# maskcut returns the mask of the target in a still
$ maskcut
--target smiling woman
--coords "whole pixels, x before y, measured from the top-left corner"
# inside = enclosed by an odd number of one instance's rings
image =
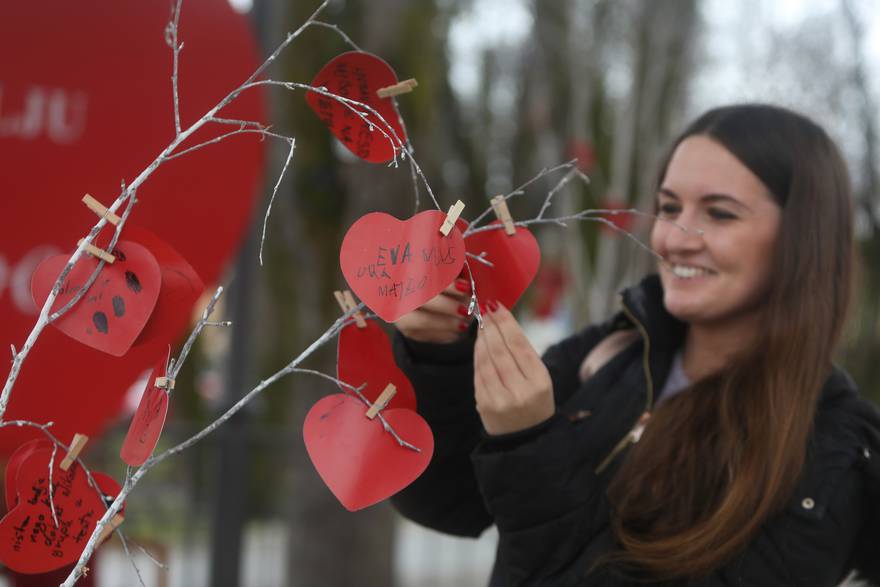
[[[622,312],[559,343],[539,359],[508,309],[487,299],[485,327],[459,334],[466,321],[467,284],[459,284],[397,321],[396,358],[415,386],[419,409],[436,433],[435,457],[425,474],[393,500],[400,511],[419,523],[453,534],[475,535],[497,524],[500,540],[491,585],[625,585],[666,583],[696,585],[836,585],[854,568],[879,581],[880,414],[859,397],[850,377],[831,363],[851,295],[852,209],[848,175],[835,145],[815,123],[788,110],[759,104],[713,109],[693,123],[674,144],[660,174],[652,246],[662,258],[658,272],[622,293]]]

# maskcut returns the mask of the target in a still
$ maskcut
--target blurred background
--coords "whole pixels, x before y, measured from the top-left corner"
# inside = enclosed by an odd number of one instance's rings
[[[880,399],[880,4],[873,0],[334,0],[321,18],[338,25],[361,47],[384,58],[402,78],[417,78],[418,89],[397,99],[417,158],[442,206],[463,199],[468,218],[487,207],[490,196],[511,191],[543,169],[574,159],[591,183],[572,181],[554,197],[553,216],[592,208],[636,208],[650,213],[657,164],[667,144],[689,120],[709,107],[741,101],[773,102],[804,112],[824,126],[844,149],[855,184],[858,246],[862,264],[857,302],[840,359],[870,398]],[[147,586],[484,586],[494,557],[494,534],[490,531],[478,541],[439,536],[402,521],[386,502],[353,514],[344,510],[321,482],[306,456],[300,428],[313,402],[335,390],[332,384],[302,375],[282,379],[207,440],[154,469],[130,496],[124,528],[129,537],[169,567],[161,570],[139,550],[132,552]],[[219,316],[234,321],[233,329],[206,331],[179,379],[160,449],[191,436],[314,341],[340,314],[331,292],[344,286],[338,263],[339,244],[349,224],[368,211],[382,210],[403,218],[412,214],[414,198],[409,169],[363,163],[338,144],[297,92],[266,93],[266,117],[275,131],[296,138],[296,152],[272,210],[262,268],[256,257],[267,199],[288,154],[286,145],[266,143],[265,172],[240,246],[219,281],[230,285]],[[613,311],[618,290],[651,268],[651,258],[631,241],[598,224],[572,223],[567,229],[551,225],[534,231],[542,246],[542,271],[516,310],[539,348]],[[317,0],[231,0],[233,9],[247,21],[265,55],[317,8]],[[308,83],[328,60],[349,49],[331,30],[313,27],[288,48],[268,72],[274,78]],[[138,397],[131,397],[86,457],[94,467],[120,478],[125,471],[117,455]],[[98,554],[96,585],[117,587],[139,584],[116,539]],[[544,177],[510,205],[514,218],[533,218],[560,174]],[[305,366],[335,374],[335,343],[311,355]],[[644,241],[646,222],[619,220]],[[117,182],[120,170],[106,170]]]

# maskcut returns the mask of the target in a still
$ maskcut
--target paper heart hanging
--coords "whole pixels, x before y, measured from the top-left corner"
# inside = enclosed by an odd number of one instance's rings
[[[479,256],[485,253],[484,258],[492,264],[492,267],[471,257],[468,264],[472,273],[478,298],[483,302],[494,300],[500,301],[506,308],[512,308],[536,276],[540,263],[540,249],[536,239],[528,229],[517,225],[515,235],[507,235],[504,229],[486,230],[469,235],[465,240],[465,246],[468,253]],[[501,225],[498,220],[488,225]]]
[[[134,343],[135,347],[156,340],[167,344],[179,333],[181,324],[188,322],[194,305],[204,291],[204,284],[198,273],[182,255],[166,242],[153,233],[141,227],[127,224],[123,233],[124,239],[141,245],[150,251],[159,265],[161,273],[161,287],[155,307],[146,325]]]
[[[156,386],[156,378],[166,376],[170,355],[170,346],[168,351],[156,365],[152,371],[148,379],[137,409],[134,415],[120,451],[120,456],[124,462],[133,467],[138,467],[144,463],[153,452],[161,434],[165,421],[168,409],[169,395],[165,389]]]
[[[393,102],[390,98],[378,98],[377,91],[381,88],[396,84],[397,76],[389,65],[377,56],[365,52],[353,51],[339,55],[326,64],[312,81],[312,87],[324,87],[331,93],[366,104],[379,113],[385,123],[372,113],[365,112],[367,120],[361,119],[352,109],[336,100],[313,91],[306,93],[306,100],[308,104],[342,144],[358,157],[374,163],[390,161],[394,156],[395,147],[400,148],[406,143],[406,135]]]
[[[17,504],[17,500],[16,480],[20,466],[24,462],[36,451],[40,449],[45,449],[52,450],[53,444],[51,441],[45,438],[36,438],[25,443],[15,450],[8,461],[4,477],[5,479],[5,497],[6,511],[10,510]]]
[[[340,332],[338,344],[337,379],[356,387],[366,384],[361,392],[371,403],[375,401],[389,383],[394,384],[397,392],[388,404],[386,409],[405,409],[416,410],[416,397],[411,383],[395,362],[388,337],[379,325],[374,320],[367,320],[365,327],[359,327],[355,324],[348,325]]]
[[[59,524],[55,527],[49,500],[49,464],[52,454],[52,448],[41,448],[34,451],[19,465],[15,483],[17,496],[15,505],[0,521],[0,561],[16,572],[30,574],[47,572],[73,563],[79,558],[98,521],[107,508],[100,493],[113,499],[121,488],[112,478],[100,473],[92,473],[100,491],[91,487],[81,466],[76,462],[65,472],[59,467],[64,454],[57,454],[53,466],[53,499]]]
[[[384,213],[375,212],[364,215],[349,228],[342,242],[340,253],[340,265],[347,283],[354,292],[370,309],[387,322],[392,322],[408,312],[417,308],[438,294],[454,280],[463,266],[465,255],[464,243],[460,232],[455,226],[445,238],[439,231],[447,215],[438,211],[424,211],[404,221]]]
[[[391,434],[385,431],[379,419],[370,420],[365,416],[366,406],[359,400],[344,394],[335,394],[319,400],[307,414],[303,428],[304,440],[308,454],[320,477],[347,510],[355,511],[382,501],[404,488],[421,475],[431,460],[434,443],[430,428],[418,414],[410,410],[382,410],[382,416],[403,440],[419,448],[419,452],[400,446]]]
[[[85,296],[65,314],[52,324],[69,336],[92,347],[115,356],[121,356],[126,353],[143,330],[155,307],[161,285],[161,272],[157,261],[150,251],[137,243],[121,240],[113,251],[116,261],[103,267],[100,274]],[[45,260],[36,268],[31,281],[31,292],[37,306],[41,307],[48,296],[54,283],[69,259],[69,255],[56,255]],[[77,262],[68,275],[52,308],[53,312],[63,307],[87,281],[98,264],[98,260],[86,253]]]

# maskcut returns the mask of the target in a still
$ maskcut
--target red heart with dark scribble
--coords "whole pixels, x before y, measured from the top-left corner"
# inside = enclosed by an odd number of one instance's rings
[[[99,489],[91,487],[84,471],[78,463],[72,464],[68,471],[61,470],[60,465],[64,455],[61,449],[56,453],[52,471],[53,500],[59,524],[55,526],[49,499],[49,464],[52,454],[52,447],[43,447],[32,451],[19,465],[15,480],[16,504],[0,521],[0,561],[16,572],[28,574],[43,573],[72,564],[79,558],[98,521],[107,509],[102,494],[112,500],[121,489],[112,478],[100,473],[92,473]]]
[[[147,343],[153,340],[169,343],[180,333],[180,324],[188,321],[194,306],[204,290],[204,284],[200,276],[185,258],[176,250],[166,242],[153,233],[141,227],[127,224],[123,233],[125,240],[131,241],[143,246],[155,257],[161,272],[161,286],[155,307],[146,325],[135,341],[135,346]]]
[[[169,395],[166,390],[155,385],[157,378],[166,376],[170,355],[170,346],[168,351],[155,366],[148,379],[137,409],[134,415],[120,451],[120,456],[124,462],[133,467],[138,467],[144,463],[153,452],[161,434],[165,421],[168,409]]]
[[[421,475],[431,460],[434,445],[432,432],[426,422],[415,412],[408,410],[382,410],[382,416],[403,440],[418,448],[418,452],[400,445],[391,434],[385,431],[379,418],[371,420],[365,416],[366,406],[359,400],[343,394],[335,394],[319,400],[307,414],[303,428],[303,434],[307,452],[320,477],[345,508],[354,511],[370,506],[389,497],[404,488]]]
[[[478,232],[470,235],[465,240],[466,251],[472,255],[480,256],[493,265],[490,266],[470,256],[468,263],[474,280],[477,296],[481,301],[498,300],[507,308],[512,308],[536,276],[540,263],[540,249],[536,239],[528,229],[517,226],[515,235],[507,235],[503,228]],[[494,221],[487,226],[500,225],[500,221]]]
[[[366,320],[366,326],[361,328],[352,323],[341,330],[338,345],[337,374],[338,379],[355,387],[366,386],[360,391],[370,402],[374,402],[390,382],[396,386],[396,393],[387,406],[388,409],[405,409],[416,410],[416,397],[411,383],[395,362],[388,337],[379,325],[374,320]]]
[[[424,211],[404,221],[384,213],[375,212],[364,215],[350,227],[343,240],[340,252],[340,263],[343,274],[350,288],[370,309],[387,322],[391,322],[422,305],[444,290],[458,275],[464,263],[465,249],[460,231],[455,226],[445,238],[439,231],[447,215],[439,211]]]
[[[162,282],[159,264],[149,250],[137,243],[123,240],[118,243],[113,253],[116,258],[114,263],[105,265],[86,295],[65,314],[51,324],[69,336],[92,347],[115,356],[123,356],[144,329],[156,305]],[[31,292],[37,306],[42,307],[54,284],[69,259],[69,255],[57,255],[44,260],[36,269],[31,280]],[[98,264],[98,260],[86,253],[78,261],[68,275],[52,307],[52,313],[63,307],[87,281]]]
[[[370,162],[377,163],[391,161],[394,156],[394,146],[401,149],[407,140],[399,115],[391,98],[378,98],[377,91],[381,88],[396,84],[398,80],[394,71],[386,62],[374,55],[365,52],[353,51],[339,55],[326,64],[312,81],[312,87],[324,87],[330,93],[363,103],[375,110],[385,122],[372,113],[354,106],[359,111],[364,111],[366,121],[358,116],[352,109],[336,100],[313,91],[306,92],[306,100],[308,104],[342,144],[358,157]]]

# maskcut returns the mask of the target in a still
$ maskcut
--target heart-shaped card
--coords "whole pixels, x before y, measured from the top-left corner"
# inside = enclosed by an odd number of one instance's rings
[[[387,322],[391,322],[422,305],[444,290],[459,275],[465,259],[465,246],[460,231],[455,226],[445,238],[439,231],[447,215],[439,211],[424,211],[402,221],[388,214],[377,212],[365,214],[351,226],[344,237],[340,251],[340,263],[343,274],[350,288],[370,309]]]
[[[402,446],[386,431],[378,418],[371,420],[366,417],[367,408],[361,401],[345,394],[333,394],[318,401],[307,414],[303,428],[304,440],[308,454],[320,477],[344,507],[350,511],[359,510],[384,500],[407,486],[425,470],[433,454],[433,435],[427,423],[412,410],[382,410],[382,416],[401,438],[419,449],[419,452]]]
[[[472,255],[480,256],[491,264],[491,266],[471,257],[468,262],[474,281],[478,298],[483,302],[494,300],[500,301],[506,308],[512,308],[536,276],[540,263],[540,249],[536,239],[527,228],[517,226],[515,235],[509,235],[502,229],[486,230],[469,235],[465,240],[466,251]],[[490,225],[501,225],[500,221],[493,221]]]
[[[371,403],[375,402],[389,383],[395,385],[397,392],[385,408],[390,409],[405,409],[416,410],[416,397],[411,383],[395,362],[388,336],[375,321],[367,319],[365,327],[359,327],[355,324],[351,324],[342,329],[339,336],[338,346],[337,375],[338,379],[355,387],[366,386],[360,391]]]
[[[52,496],[59,525],[55,525],[49,500],[49,464],[52,454],[50,446],[33,451],[19,466],[15,481],[16,504],[0,521],[0,561],[16,572],[28,574],[43,573],[72,564],[79,558],[98,521],[106,509],[105,497],[113,500],[121,489],[113,479],[100,473],[92,473],[99,489],[92,488],[82,467],[76,462],[66,471],[59,468],[63,455],[56,454],[52,472],[53,491]]]
[[[116,258],[114,263],[105,265],[86,295],[65,314],[51,324],[69,336],[92,347],[115,356],[123,356],[141,333],[155,308],[161,286],[161,271],[158,263],[150,251],[135,242],[120,240],[112,253]],[[38,265],[31,279],[31,292],[37,307],[43,305],[59,275],[68,262],[69,255],[57,255],[48,258]],[[98,265],[98,260],[86,253],[76,263],[66,278],[52,308],[52,312],[57,311],[76,295]]]
[[[155,366],[148,379],[137,409],[131,423],[120,451],[120,456],[124,462],[133,467],[139,467],[148,459],[154,450],[163,429],[168,409],[169,393],[163,388],[156,386],[157,378],[166,376],[170,355],[170,346],[168,351]]]
[[[390,98],[378,98],[377,91],[381,88],[397,84],[397,76],[389,65],[377,56],[365,52],[353,51],[338,55],[323,67],[311,83],[312,87],[323,87],[330,93],[365,104],[377,112],[385,122],[370,112],[364,112],[366,120],[358,116],[352,109],[364,110],[356,106],[350,107],[333,98],[311,91],[305,95],[308,104],[342,144],[357,156],[367,161],[376,163],[391,161],[394,157],[395,148],[402,148],[406,141],[406,135],[393,102]]]

